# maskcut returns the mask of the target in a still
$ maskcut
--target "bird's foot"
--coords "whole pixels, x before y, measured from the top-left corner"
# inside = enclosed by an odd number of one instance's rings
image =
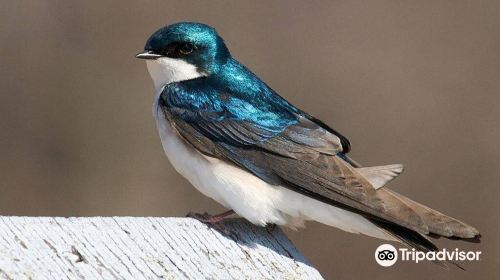
[[[193,218],[220,232],[226,235],[235,235],[235,233],[225,225],[224,226],[223,221],[226,217],[235,213],[232,209],[223,213],[215,215],[211,215],[206,212],[202,214],[198,213],[189,212],[186,216],[187,217]]]

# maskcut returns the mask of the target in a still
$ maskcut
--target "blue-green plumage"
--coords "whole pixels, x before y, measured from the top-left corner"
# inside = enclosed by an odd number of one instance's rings
[[[165,87],[161,95],[161,103],[172,111],[173,116],[190,123],[196,123],[208,121],[215,122],[226,121],[247,122],[266,130],[274,134],[282,132],[285,128],[298,122],[297,109],[282,99],[250,72],[233,59],[229,59],[219,71],[207,77],[170,84]],[[218,138],[218,142],[225,139]]]
[[[179,23],[162,28],[154,33],[146,43],[145,51],[136,57],[153,60],[148,62],[148,68],[159,94],[154,110],[165,150],[176,169],[203,192],[220,202],[233,208],[237,213],[258,224],[272,222],[289,223],[289,216],[301,219],[305,217],[318,220],[355,232],[361,232],[380,238],[395,238],[419,249],[434,250],[435,246],[420,235],[431,232],[451,237],[470,238],[478,236],[477,230],[418,204],[396,193],[383,189],[374,188],[374,183],[381,184],[379,188],[403,171],[400,165],[385,166],[363,170],[345,155],[350,149],[349,141],[324,123],[292,105],[274,91],[243,65],[232,57],[223,40],[212,27],[197,23]],[[283,199],[287,196],[297,204],[292,207]],[[439,225],[445,223],[455,226],[444,230]],[[254,189],[246,185],[248,180],[257,185]],[[293,190],[292,195],[282,188]]]
[[[223,40],[214,29],[206,25],[198,23],[183,22],[163,27],[154,33],[147,41],[144,49],[147,51],[153,51],[159,54],[166,54],[172,47],[176,47],[180,42],[184,43],[189,42],[199,49],[194,55],[184,57],[185,60],[199,67],[208,72],[214,72],[231,56]]]
[[[348,152],[350,148],[349,140],[323,123],[295,107],[280,96],[242,64],[232,58],[223,40],[214,29],[204,24],[187,22],[174,24],[160,29],[153,34],[144,46],[146,51],[169,57],[180,58],[196,66],[199,72],[206,73],[205,77],[192,80],[168,84],[163,91],[160,102],[172,111],[173,116],[181,119],[190,123],[198,123],[206,121],[223,121],[246,122],[266,132],[262,140],[275,135],[283,131],[288,127],[299,122],[299,117],[305,117],[339,138],[342,146],[341,152]],[[224,139],[221,133],[213,132],[209,135],[218,141],[230,140]],[[193,49],[189,55],[183,55],[182,49],[188,43]],[[203,132],[208,133],[209,128],[200,128]]]

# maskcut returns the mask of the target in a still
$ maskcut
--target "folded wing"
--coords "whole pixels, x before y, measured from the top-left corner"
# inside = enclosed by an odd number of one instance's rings
[[[194,79],[193,81],[167,85],[160,97],[159,104],[163,112],[184,139],[201,152],[209,156],[218,157],[249,171],[268,183],[287,187],[295,191],[338,207],[344,208],[385,224],[395,224],[422,234],[432,233],[449,237],[472,238],[479,234],[477,230],[463,223],[424,206],[385,188],[377,189],[398,174],[397,168],[382,170],[355,168],[345,160],[343,142],[348,141],[336,135],[324,124],[286,103],[273,101],[264,95],[246,99],[237,94],[229,94],[215,87],[204,86]]]

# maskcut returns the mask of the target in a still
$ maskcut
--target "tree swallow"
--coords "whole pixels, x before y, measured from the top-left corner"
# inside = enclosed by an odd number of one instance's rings
[[[137,58],[145,59],[156,90],[153,111],[165,153],[176,170],[201,192],[231,210],[219,215],[193,215],[206,223],[217,223],[234,212],[256,225],[276,224],[294,228],[302,226],[304,221],[312,220],[347,231],[399,242],[422,251],[433,251],[438,249],[427,237],[435,237],[479,241],[480,234],[475,228],[414,201],[383,186],[404,171],[401,164],[370,167],[362,167],[346,155],[351,147],[347,138],[320,120],[294,106],[278,94],[248,69],[232,57],[223,40],[212,27],[199,23],[183,22],[164,27],[153,33],[147,41],[143,52],[137,54]]]

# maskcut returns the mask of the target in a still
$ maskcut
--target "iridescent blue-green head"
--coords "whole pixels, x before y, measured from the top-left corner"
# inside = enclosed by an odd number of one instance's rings
[[[215,29],[205,24],[189,22],[182,22],[163,27],[155,32],[151,36],[147,41],[143,52],[139,54],[135,57],[148,60],[148,69],[154,80],[154,75],[189,75],[193,76],[200,75],[208,75],[212,72],[217,71],[218,67],[223,64],[230,58],[230,54],[223,40],[217,33]],[[163,73],[151,73],[159,71]],[[185,73],[176,73],[182,71]]]

